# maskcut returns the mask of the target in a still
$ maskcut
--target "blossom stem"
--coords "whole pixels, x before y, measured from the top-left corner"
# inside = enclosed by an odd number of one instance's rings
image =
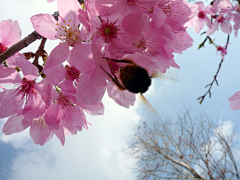
[[[214,83],[216,83],[218,85],[217,77],[221,68],[222,64],[224,59],[222,58],[219,64],[218,69],[216,73],[213,78],[212,82],[209,84],[205,86],[206,87],[204,88],[209,87],[206,93],[202,96],[197,99],[197,100],[201,100],[198,102],[201,104],[205,98],[208,93],[210,98],[211,98],[211,89]],[[226,47],[225,49],[227,50],[228,45],[230,37],[228,34],[227,39],[227,41],[225,47]]]
[[[37,66],[35,65],[38,65],[38,61],[39,57],[44,51],[44,46],[46,42],[47,39],[43,37],[42,36],[42,40],[40,45],[36,53],[35,54],[35,58],[33,64],[33,65]]]

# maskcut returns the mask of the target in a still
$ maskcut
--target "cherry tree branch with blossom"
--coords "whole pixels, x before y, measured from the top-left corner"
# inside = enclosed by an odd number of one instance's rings
[[[209,87],[206,93],[202,96],[197,99],[197,100],[201,100],[198,102],[201,104],[205,98],[208,93],[210,98],[211,98],[211,89],[214,83],[216,83],[218,85],[217,77],[222,65],[224,58],[222,58],[219,64],[218,69],[216,73],[213,78],[212,82],[205,86],[205,88]],[[227,48],[229,43],[230,35],[227,36],[227,41],[225,47],[226,50]],[[211,43],[212,41],[211,39],[208,35],[204,41],[205,43],[206,39],[210,39],[209,40]]]

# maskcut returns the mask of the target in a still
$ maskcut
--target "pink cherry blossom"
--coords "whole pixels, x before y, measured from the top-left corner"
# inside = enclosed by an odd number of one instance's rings
[[[1,92],[0,101],[0,117],[3,118],[19,112],[23,107],[23,114],[25,118],[30,119],[36,118],[42,115],[45,111],[46,107],[46,103],[42,97],[43,93],[47,100],[48,98],[48,93],[40,90],[45,88],[42,83],[36,83],[35,79],[36,80],[38,76],[38,69],[25,59],[19,56],[16,61],[18,66],[23,73],[24,77],[22,79],[17,71],[16,71],[10,75],[10,80],[12,77],[11,83],[16,84],[17,89],[12,89]],[[0,78],[0,83],[4,83],[8,77],[4,78]],[[24,104],[25,100],[27,102]],[[8,69],[11,70],[11,68]]]
[[[205,24],[205,22],[209,29],[210,27],[211,29],[212,25],[210,19],[207,15],[207,14],[211,15],[215,14],[215,13],[211,11],[212,6],[210,5],[205,8],[204,3],[202,2],[198,2],[196,3],[198,6],[198,12],[195,23],[194,28],[194,29],[196,33],[200,33],[200,31],[204,26]]]
[[[230,19],[230,17],[228,16],[224,17],[224,13],[221,13],[221,11],[213,23],[212,28],[209,28],[206,33],[207,36],[209,36],[213,34],[219,27],[220,24],[220,26],[222,31],[227,34],[230,34],[232,30],[232,26],[229,21]]]
[[[77,131],[81,131],[83,126],[86,129],[88,129],[87,125],[88,123],[83,112],[82,108],[80,108],[77,104],[76,100],[77,99],[72,96],[64,94],[61,92],[57,93],[56,91],[53,91],[53,101],[46,111],[45,116],[44,116],[46,124],[52,129],[58,130],[62,126],[63,126],[69,130],[72,134],[77,134]]]
[[[233,96],[228,99],[230,102],[231,100],[231,102],[230,106],[231,110],[239,110],[240,108],[240,91],[238,92],[236,92]]]
[[[185,31],[185,28],[182,26],[191,19],[189,17],[191,14],[191,10],[185,2],[181,0],[163,0],[158,3],[159,6],[163,11],[166,15],[166,18],[165,23],[167,23],[171,28],[174,32],[180,32]]]
[[[230,12],[232,9],[233,11],[233,6],[231,2],[228,0],[216,0],[213,2],[213,6],[216,12],[216,13],[220,11],[225,12],[223,13]]]
[[[10,117],[5,124],[3,128],[3,130],[4,134],[9,135],[15,133],[20,132],[24,130],[29,127],[30,127],[30,135],[35,143],[36,144],[43,145],[47,142],[52,138],[55,133],[61,142],[64,146],[65,138],[63,130],[63,127],[62,127],[58,130],[50,130],[48,126],[46,124],[44,120],[44,117],[42,116],[29,121],[28,119],[27,121],[21,113],[19,115],[15,114]]]
[[[57,6],[58,6],[60,17],[59,15],[58,21],[53,17],[49,14],[41,14],[33,16],[31,19],[34,29],[40,34],[45,37],[49,39],[59,39],[63,43],[58,46],[51,52],[52,54],[51,58],[48,58],[44,68],[47,69],[54,66],[58,65],[64,62],[70,54],[70,57],[74,66],[82,72],[86,72],[92,69],[93,64],[91,48],[91,43],[83,43],[87,35],[83,28],[81,31],[78,26],[80,22],[78,19],[78,11],[81,7],[77,0],[58,0]],[[70,53],[69,47],[69,46],[73,47]]]
[[[227,52],[225,47],[219,46],[216,48],[218,49],[216,50],[221,52],[221,56],[224,60],[224,56],[227,55]]]

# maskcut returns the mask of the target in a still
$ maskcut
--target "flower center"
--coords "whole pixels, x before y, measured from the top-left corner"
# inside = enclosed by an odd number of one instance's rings
[[[77,69],[73,66],[66,65],[65,68],[67,72],[66,77],[65,75],[65,79],[71,79],[69,80],[73,81],[73,82],[76,86],[78,81],[79,83],[81,76],[82,78],[82,73]]]
[[[59,24],[60,23],[56,23],[57,26],[58,24],[58,28],[54,30],[57,30],[55,31],[59,32],[59,35],[55,36],[55,38],[59,39],[63,42],[67,42],[69,46],[73,46],[75,42],[79,42],[80,43],[84,40],[80,37],[79,32],[80,31],[79,29],[76,25],[71,23],[71,19],[69,19],[69,22],[63,21]]]
[[[0,45],[0,54],[1,54],[7,50],[7,46],[6,48],[1,42]]]
[[[22,100],[25,96],[28,102],[31,93],[35,93],[35,92],[34,88],[33,88],[36,83],[35,81],[29,81],[25,78],[23,78],[21,83],[17,85],[18,87],[14,93],[16,93],[15,96],[21,95],[22,96],[21,99]]]
[[[35,119],[32,121],[32,125],[30,126],[34,127],[34,130],[38,131],[36,132],[43,131],[44,133],[44,137],[46,134],[50,134],[50,132],[47,125],[46,124],[44,120],[44,117],[42,116],[39,118]]]
[[[198,13],[198,17],[201,19],[204,19],[205,15],[204,11],[202,11]]]
[[[142,38],[138,41],[132,44],[134,47],[142,50],[141,53],[141,54],[145,54],[149,48],[150,43],[149,42],[146,37],[142,36]]]
[[[107,62],[111,71],[111,72],[113,75],[117,75],[119,72],[121,68],[120,64],[119,66],[117,62],[109,60],[107,60]]]
[[[60,92],[59,94],[60,96],[58,100],[56,102],[60,104],[60,105],[63,110],[63,112],[70,111],[74,111],[74,105],[72,101],[70,100],[69,96],[67,96]]]
[[[101,22],[102,23],[100,28],[96,28],[99,29],[95,32],[99,35],[102,36],[105,43],[109,43],[110,42],[112,38],[117,38],[119,28],[118,30],[118,28],[119,24],[118,26],[116,25],[117,21],[117,20],[113,22],[109,22],[107,18],[107,21],[105,21],[99,17]]]
[[[218,16],[217,18],[217,22],[220,23],[224,22],[224,20],[225,20],[223,16]]]
[[[176,9],[176,5],[175,4],[177,3],[178,5],[178,2],[173,2],[171,0],[167,0],[162,2],[164,3],[160,5],[159,3],[159,6],[165,14],[167,17],[176,16],[177,16],[177,12],[178,13]]]

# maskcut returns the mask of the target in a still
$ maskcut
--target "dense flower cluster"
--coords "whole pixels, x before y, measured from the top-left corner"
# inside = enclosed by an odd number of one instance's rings
[[[3,128],[4,134],[10,134],[22,131],[30,126],[30,134],[33,140],[37,144],[43,145],[56,135],[64,146],[66,133],[76,134],[83,128],[87,129],[90,123],[86,120],[85,113],[93,115],[103,115],[104,107],[101,101],[106,89],[109,96],[118,104],[127,108],[134,105],[136,91],[128,88],[126,80],[131,76],[132,71],[131,67],[137,67],[136,74],[139,69],[147,73],[148,81],[157,71],[164,73],[171,67],[179,68],[174,59],[174,53],[181,53],[192,45],[193,40],[185,30],[193,24],[196,33],[200,31],[205,21],[209,29],[208,34],[212,33],[220,26],[225,33],[231,33],[231,28],[227,20],[236,20],[239,16],[238,11],[233,15],[233,7],[228,6],[228,1],[217,1],[211,6],[204,8],[203,3],[189,4],[183,0],[84,0],[84,10],[77,0],[58,0],[57,4],[59,12],[58,20],[49,14],[38,14],[30,18],[35,30],[45,38],[59,41],[59,45],[54,48],[43,65],[43,70],[39,74],[39,69],[26,59],[24,55],[18,53],[6,61],[5,66],[0,64],[0,86],[3,90],[0,94],[0,118],[9,118]],[[0,53],[4,52],[9,46],[20,39],[21,32],[17,22],[9,20],[0,22]],[[206,14],[215,15],[215,20],[212,24]],[[14,84],[13,89],[5,89],[3,84]],[[239,22],[235,22],[234,28],[236,36],[239,26]],[[144,93],[151,83],[145,88],[140,88],[139,92]]]

